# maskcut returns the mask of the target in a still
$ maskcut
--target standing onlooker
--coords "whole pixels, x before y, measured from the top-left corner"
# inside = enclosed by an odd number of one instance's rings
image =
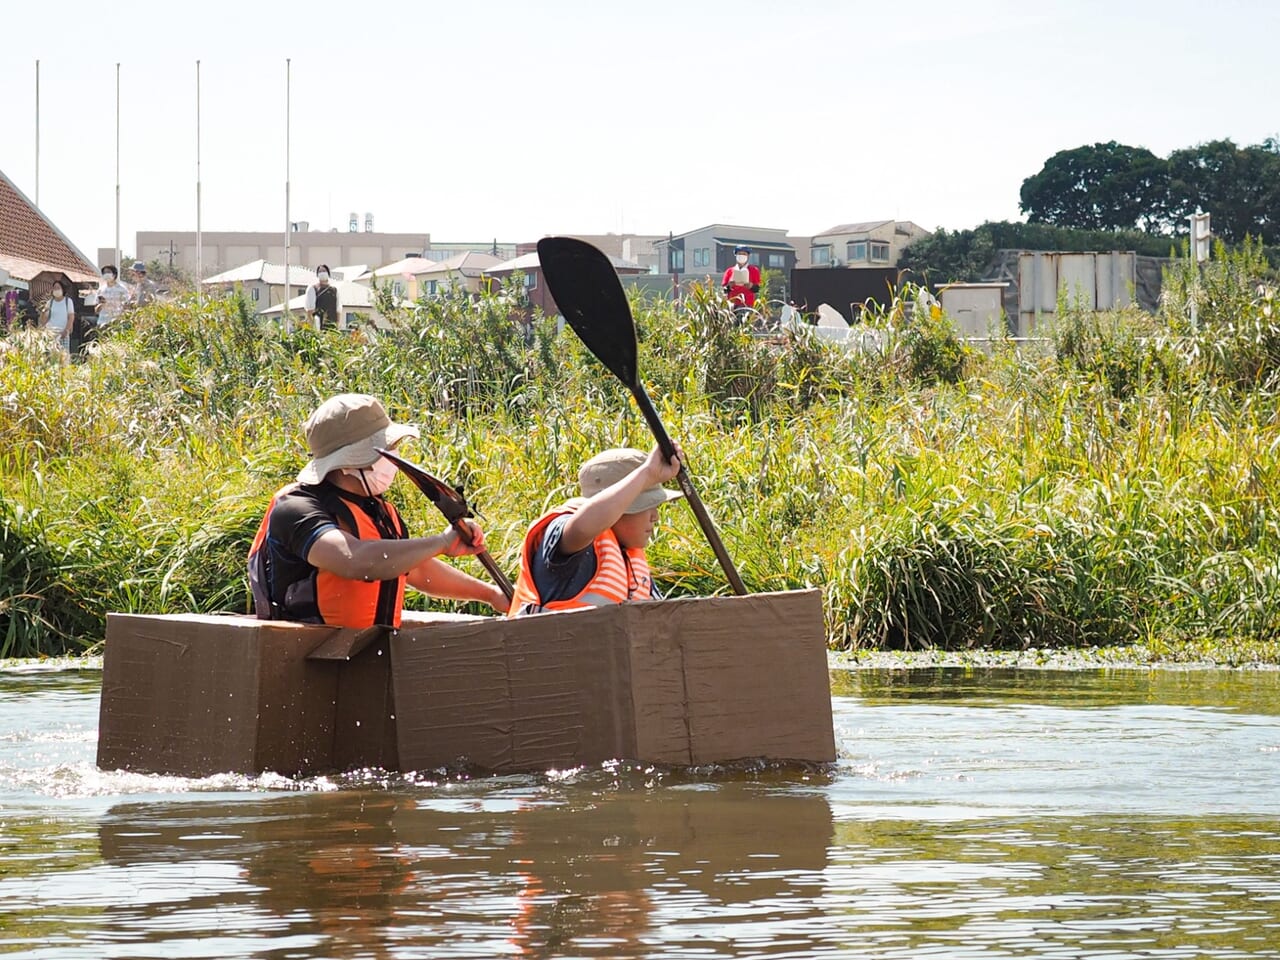
[[[62,359],[68,359],[70,355],[70,338],[75,319],[75,312],[72,300],[66,294],[61,281],[54,281],[50,299],[43,305],[40,316],[41,328],[56,336],[61,352]]]
[[[103,327],[119,318],[123,311],[131,295],[129,288],[118,280],[118,275],[115,266],[108,264],[102,268],[103,284],[98,288],[96,309],[98,327]]]
[[[132,278],[134,282],[134,304],[139,307],[147,306],[155,301],[157,288],[155,282],[147,277],[145,264],[141,261],[135,261],[132,266]]]
[[[330,283],[330,268],[324,263],[317,268],[317,281],[307,288],[305,308],[309,319],[321,328],[338,328],[342,309],[341,301],[336,287]]]

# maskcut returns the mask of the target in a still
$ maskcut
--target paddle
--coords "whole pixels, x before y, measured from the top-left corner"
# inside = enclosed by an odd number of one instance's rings
[[[394,463],[436,506],[458,533],[459,537],[468,545],[472,545],[473,541],[469,528],[461,521],[473,514],[461,493],[413,463],[386,449],[375,448],[380,455]],[[514,593],[512,584],[487,551],[482,549],[476,556],[509,601]]]
[[[546,237],[537,242],[540,269],[550,293],[561,313],[587,347],[632,393],[663,454],[669,459],[675,455],[675,449],[638,376],[635,328],[629,305],[616,272],[607,256],[590,244],[571,237]],[[747,594],[746,589],[682,463],[677,479],[684,494],[733,589],[739,595]]]

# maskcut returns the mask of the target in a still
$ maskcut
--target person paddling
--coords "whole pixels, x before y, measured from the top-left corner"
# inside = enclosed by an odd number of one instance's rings
[[[508,615],[515,616],[592,607],[635,600],[658,599],[644,552],[658,520],[658,507],[684,494],[661,486],[678,474],[682,452],[677,446],[676,457],[668,461],[656,446],[648,455],[632,447],[606,450],[585,462],[578,473],[582,497],[572,499],[543,515],[530,526],[522,545],[520,571]]]
[[[364,394],[339,394],[322,403],[305,422],[304,431],[312,457],[293,482],[276,493],[260,524],[247,560],[256,615],[261,619],[283,619],[358,628],[376,625],[399,627],[406,584],[435,598],[482,602],[501,612],[507,611],[507,598],[498,587],[478,580],[437,558],[471,555],[484,549],[483,531],[474,521],[465,520],[474,542],[465,544],[452,524],[438,535],[412,539],[394,506],[384,496],[398,472],[396,466],[377,452],[378,447],[394,450],[404,439],[421,435],[416,427],[393,422],[378,399]]]

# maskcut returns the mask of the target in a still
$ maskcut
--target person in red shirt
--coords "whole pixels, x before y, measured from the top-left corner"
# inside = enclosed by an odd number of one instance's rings
[[[761,277],[759,267],[750,263],[750,248],[744,245],[738,245],[734,250],[736,262],[725,271],[722,280],[722,287],[734,310],[739,313],[744,312],[746,308],[753,308],[760,288]]]

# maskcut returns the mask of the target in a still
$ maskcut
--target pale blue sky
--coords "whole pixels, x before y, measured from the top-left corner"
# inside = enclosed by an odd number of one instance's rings
[[[285,57],[292,58],[291,216],[320,228],[345,228],[349,211],[374,213],[377,230],[429,232],[435,240],[527,240],[555,232],[682,232],[714,221],[778,227],[805,236],[839,223],[893,217],[932,227],[967,228],[988,219],[1018,219],[1019,184],[1057,150],[1114,138],[1161,154],[1216,138],[1251,144],[1280,133],[1274,66],[1280,31],[1280,3],[1238,0],[1195,3],[1186,0],[872,3],[813,0],[625,4],[603,1],[363,3],[94,3],[71,0],[57,4],[6,4],[0,76],[7,126],[0,143],[0,168],[30,196],[35,192],[35,59],[40,59],[40,202],[51,217],[89,257],[115,241],[115,63],[121,62],[121,245],[130,252],[135,231],[196,228],[196,59],[201,60],[201,167],[204,230],[282,230],[285,219]]]

